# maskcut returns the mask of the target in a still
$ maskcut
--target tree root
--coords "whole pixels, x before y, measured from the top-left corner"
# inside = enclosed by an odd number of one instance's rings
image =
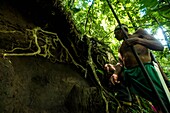
[[[106,113],[109,113],[109,107],[108,102],[109,104],[108,99],[110,98],[115,100],[118,104],[118,108],[121,108],[121,105],[117,99],[104,88],[101,83],[96,73],[96,69],[94,68],[96,68],[92,58],[91,56],[91,52],[92,44],[90,41],[90,39],[87,39],[88,47],[88,61],[87,61],[91,68],[94,76],[99,86],[99,90],[103,99],[105,103],[105,109]]]
[[[52,54],[51,49],[55,50],[58,44],[59,43],[64,50],[65,50],[66,54],[65,60],[68,61],[69,57],[71,59],[72,63],[78,67],[80,67],[85,73],[86,71],[86,69],[75,61],[71,54],[61,41],[58,37],[56,33],[45,31],[43,30],[39,27],[38,27],[31,30],[27,29],[28,34],[31,35],[34,40],[35,46],[36,44],[37,51],[30,53],[13,53],[16,50],[27,50],[31,49],[31,47],[33,43],[31,40],[30,43],[29,47],[25,48],[15,48],[11,50],[4,53],[3,52],[3,57],[14,56],[30,56],[39,55],[45,57],[49,58],[47,59],[53,58],[54,60],[52,61],[56,61],[63,62],[63,58],[64,56],[62,51],[60,54],[60,59],[58,59]],[[44,45],[40,46],[39,41],[39,40],[45,43]],[[14,33],[17,31],[3,31],[7,33],[11,32]],[[43,35],[41,36],[43,37],[38,37],[39,34]],[[11,51],[12,53],[10,53]]]
[[[11,50],[4,53],[3,52],[3,57],[14,56],[33,56],[37,55],[42,56],[48,59],[53,59],[54,62],[58,61],[59,62],[69,61],[70,58],[71,60],[71,62],[76,66],[81,68],[81,69],[85,74],[85,79],[87,74],[87,69],[86,69],[81,65],[77,63],[74,59],[72,55],[66,47],[59,38],[57,34],[52,32],[42,30],[40,27],[38,27],[31,30],[29,29],[27,29],[27,33],[31,39],[29,43],[30,43],[28,47],[26,48],[17,47]],[[98,77],[96,72],[97,66],[93,61],[91,53],[92,51],[92,44],[93,44],[90,40],[90,38],[87,38],[88,50],[88,54],[87,63],[90,67],[95,78],[98,84],[100,93],[105,103],[105,109],[106,113],[109,113],[109,103],[110,99],[116,101],[118,105],[118,107],[117,109],[121,108],[121,105],[117,99],[103,87]],[[35,46],[37,50],[37,51],[29,53],[13,53],[17,50],[32,50],[32,47]],[[60,52],[56,54],[59,55],[59,58],[56,57],[52,51],[53,50],[56,52]],[[14,33],[18,31],[16,31],[3,31],[6,33]],[[98,55],[97,57],[97,63],[101,65],[102,65],[99,60]],[[76,51],[74,47],[73,43],[71,43],[72,47],[73,47],[74,51]],[[61,51],[56,51],[56,50],[60,50]]]

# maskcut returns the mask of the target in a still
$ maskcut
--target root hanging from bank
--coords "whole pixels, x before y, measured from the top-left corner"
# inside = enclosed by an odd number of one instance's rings
[[[66,61],[68,61],[69,57],[71,59],[72,63],[78,67],[79,67],[84,71],[86,72],[86,69],[81,65],[77,63],[74,59],[71,54],[61,41],[57,35],[56,33],[51,32],[42,30],[40,27],[36,27],[38,28],[31,29],[33,30],[27,29],[27,33],[31,38],[29,46],[27,48],[23,48],[17,47],[4,53],[2,53],[3,55],[3,57],[14,56],[33,56],[37,55],[42,56],[48,59],[54,59],[50,61],[56,62],[56,61],[60,62],[64,62],[63,59],[64,56]],[[14,53],[14,51],[19,50],[31,50],[31,48],[34,44],[35,45],[37,49],[37,51],[29,53]],[[59,53],[60,55],[59,60],[51,51],[51,50],[55,50],[61,46],[62,49],[63,48],[61,52]],[[14,33],[17,31],[3,31],[6,33]],[[66,58],[64,55],[63,57],[63,52],[65,52]],[[41,37],[39,36],[37,35],[41,35]]]
[[[34,56],[38,55],[48,59],[53,62],[60,62],[64,63],[65,61],[70,62],[71,62],[76,66],[80,68],[83,73],[84,71],[85,77],[84,75],[85,79],[87,77],[87,73],[91,72],[81,64],[77,63],[72,54],[69,50],[60,39],[56,33],[51,32],[43,30],[39,27],[37,27],[31,30],[29,29],[26,29],[26,34],[28,35],[29,39],[29,43],[28,47],[23,48],[21,47],[15,47],[11,50],[9,50],[3,53],[3,57],[22,56]],[[86,37],[87,41],[88,48],[86,48],[88,53],[87,59],[81,62],[84,62],[89,67],[92,72],[90,75],[94,77],[96,81],[98,86],[99,92],[104,101],[105,105],[105,109],[106,113],[109,113],[109,102],[114,100],[117,104],[118,105],[117,109],[119,110],[121,107],[121,105],[117,99],[109,92],[104,88],[98,76],[97,71],[99,66],[102,67],[101,58],[105,59],[104,58],[107,56],[103,55],[104,56],[101,55],[102,53],[102,51],[100,51],[100,48],[94,49],[94,40],[89,39],[91,38],[87,38]],[[78,54],[75,47],[71,41],[71,46],[76,54],[77,57],[78,55]],[[93,52],[100,53],[101,53],[100,55],[97,54],[96,59],[93,59],[92,54],[96,54]],[[0,32],[7,33],[15,33],[18,31],[0,31]],[[22,51],[20,52],[15,52],[17,51]]]

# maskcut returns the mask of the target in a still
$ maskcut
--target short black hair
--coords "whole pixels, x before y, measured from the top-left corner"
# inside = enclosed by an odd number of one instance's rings
[[[128,33],[128,26],[125,24],[121,24],[121,25]],[[120,25],[118,25],[116,26],[114,31],[119,30],[121,29]]]

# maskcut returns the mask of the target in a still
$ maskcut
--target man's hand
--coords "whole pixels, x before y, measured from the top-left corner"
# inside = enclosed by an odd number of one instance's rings
[[[114,83],[120,83],[120,81],[118,81],[118,75],[116,74],[112,74],[112,76],[110,78],[111,83],[114,85],[116,84]]]
[[[111,64],[105,64],[104,68],[107,72],[111,72],[116,70],[114,66]]]
[[[120,83],[120,81],[118,81],[118,74],[122,73],[121,72],[122,65],[119,63],[118,62],[115,66],[111,64],[105,64],[104,69],[107,70],[108,74],[110,72],[112,72],[110,78],[111,83],[114,85],[117,83]]]

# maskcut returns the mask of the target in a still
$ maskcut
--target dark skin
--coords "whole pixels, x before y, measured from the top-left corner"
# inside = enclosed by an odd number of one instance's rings
[[[132,35],[127,32],[124,32],[128,35],[128,39],[125,40],[127,41],[123,41],[118,51],[119,51],[119,66],[122,67],[124,66],[128,68],[133,67],[138,65],[138,62],[137,62],[133,52],[131,50],[131,46],[133,46],[137,53],[140,59],[143,63],[150,62],[151,62],[150,50],[161,51],[163,51],[164,47],[163,46],[159,41],[149,34],[144,30],[143,29],[139,29]],[[110,79],[113,84],[121,82],[119,81],[118,80],[118,76],[121,72],[121,70],[116,70],[113,65],[109,64],[106,64],[105,67],[106,70],[109,71],[114,70],[114,74],[112,75]],[[125,35],[121,29],[114,31],[115,35],[115,38],[120,41],[124,39]]]
[[[111,64],[107,64],[105,65],[105,69],[108,71],[114,70],[114,72],[110,78],[110,80],[113,84],[118,83],[120,83],[119,79],[122,71],[121,69],[122,69],[121,67],[131,68],[132,67],[138,66],[138,63],[134,54],[132,51],[131,47],[133,46],[135,50],[138,55],[139,59],[144,63],[151,62],[150,50],[159,51],[163,51],[164,48],[162,44],[156,39],[151,35],[146,32],[145,30],[141,29],[139,29],[133,34],[132,35],[127,32],[125,32],[128,37],[129,38],[124,41],[123,41],[118,51],[119,53],[119,61],[117,65],[115,66],[114,66]],[[124,39],[125,35],[121,29],[114,31],[115,35],[115,38],[120,41]],[[163,113],[162,112],[159,108],[158,111],[159,113]],[[164,78],[168,78],[164,75],[163,73]],[[118,67],[119,65],[119,69]]]

